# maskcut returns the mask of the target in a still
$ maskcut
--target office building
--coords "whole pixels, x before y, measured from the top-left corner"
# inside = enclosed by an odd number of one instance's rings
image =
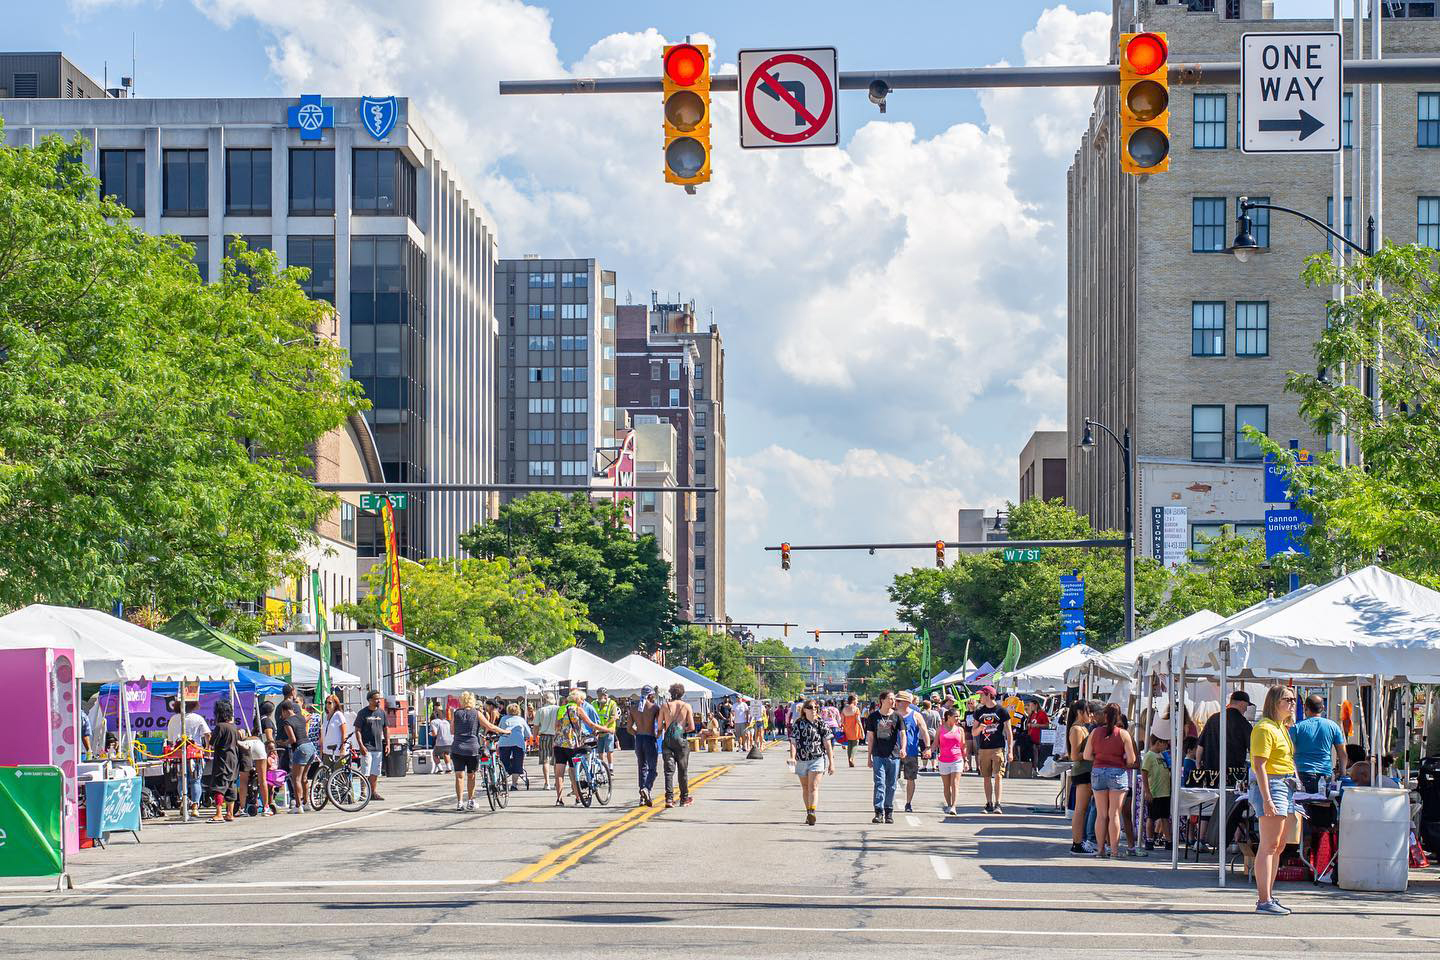
[[[387,481],[479,483],[495,481],[495,327],[493,290],[497,244],[493,219],[449,166],[435,138],[405,97],[329,99],[309,94],[296,99],[12,99],[0,101],[8,143],[28,146],[49,133],[83,136],[92,145],[84,157],[106,192],[134,212],[133,225],[151,234],[176,236],[191,244],[202,278],[218,280],[230,237],[241,236],[249,247],[273,250],[281,265],[309,268],[308,294],[337,306],[340,343],[350,351],[353,377],[362,382],[373,407],[366,415]],[[397,519],[401,552],[410,557],[457,554],[458,536],[485,518],[487,498],[472,494],[415,495]],[[357,546],[363,567],[384,548],[379,518],[367,513],[357,519]]]
[[[616,363],[615,274],[600,268],[594,259],[544,259],[532,256],[499,261],[495,294],[495,312],[500,331],[500,350],[498,354],[499,474],[502,482],[587,489],[603,474],[603,463],[596,451],[616,448]]]
[[[1068,439],[1065,431],[1034,431],[1019,455],[1019,503],[1036,498],[1046,501],[1055,500],[1066,501],[1066,477],[1068,450]]]
[[[99,82],[95,81],[59,52],[0,52],[0,99],[96,99],[110,96]],[[115,91],[123,95],[126,89],[122,87]]]
[[[1138,462],[1134,487],[1137,531],[1154,554],[1170,561],[1227,526],[1249,536],[1264,531],[1263,453],[1244,433],[1249,424],[1283,445],[1293,438],[1310,450],[1326,449],[1332,439],[1315,435],[1285,387],[1288,372],[1315,370],[1314,346],[1323,331],[1331,290],[1309,288],[1299,279],[1307,256],[1327,250],[1327,239],[1299,218],[1256,210],[1253,229],[1267,253],[1242,264],[1229,254],[1240,197],[1283,205],[1334,223],[1333,154],[1245,154],[1240,151],[1238,87],[1182,85],[1172,80],[1169,105],[1170,171],[1139,178],[1120,172],[1116,87],[1102,88],[1069,173],[1068,443],[1073,450],[1088,416],[1116,430],[1131,427]],[[1384,238],[1440,247],[1440,86],[1387,85],[1371,89],[1345,88],[1342,110],[1346,195],[1339,220],[1347,234],[1363,242],[1365,220],[1374,211],[1369,188],[1371,91],[1383,90]],[[1331,20],[1276,20],[1269,0],[1209,3],[1116,0],[1111,51],[1121,34],[1137,27],[1167,33],[1173,62],[1238,61],[1245,32],[1331,32]],[[1123,526],[1123,463],[1118,445],[1097,430],[1092,453],[1067,457],[1068,501],[1102,528]],[[1431,56],[1440,45],[1435,3],[1385,4],[1385,58]],[[1345,56],[1354,49],[1350,23],[1346,20]]]

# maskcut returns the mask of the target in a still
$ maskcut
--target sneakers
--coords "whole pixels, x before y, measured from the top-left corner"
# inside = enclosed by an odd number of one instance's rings
[[[807,825],[815,825],[816,821],[816,815],[813,810],[807,812],[805,821]]]
[[[997,803],[994,808],[993,813],[997,815],[1004,814],[1003,806]]]
[[[1148,857],[1148,853],[1145,849],[1141,849],[1131,845],[1128,850],[1128,856],[1132,858],[1144,858]]]
[[[1094,842],[1085,839],[1080,845],[1086,854],[1092,854],[1096,852],[1096,846]]]
[[[464,800],[457,799],[456,803],[455,808],[457,812],[466,810],[466,807]]]
[[[907,802],[904,807],[904,813],[913,813],[912,804]]]
[[[952,805],[943,808],[943,812],[948,816],[953,816],[957,815],[957,809]]]
[[[985,806],[985,812],[988,814],[993,814],[995,811],[995,805],[991,802],[987,802]]]
[[[475,800],[472,796],[466,800],[466,809],[469,811],[474,811],[477,809]]]
[[[879,824],[884,822],[883,814],[881,810],[876,810],[871,822],[874,824]]]
[[[687,796],[682,798],[681,805],[685,807],[692,806],[694,801],[693,797]]]
[[[649,807],[653,805],[650,792],[646,789],[641,789],[639,792],[641,806]]]
[[[1255,912],[1257,913],[1281,916],[1290,915],[1291,911],[1273,899],[1269,901],[1257,903]]]
[[[887,810],[884,814],[884,822],[887,824],[893,824],[894,822],[893,815],[892,811]]]
[[[1078,844],[1072,843],[1070,850],[1071,854],[1077,856],[1087,855],[1092,852],[1085,849],[1085,845],[1082,843]]]

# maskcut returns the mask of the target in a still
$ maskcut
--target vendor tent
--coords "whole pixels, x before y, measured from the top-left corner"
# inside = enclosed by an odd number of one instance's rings
[[[495,697],[511,699],[539,695],[547,689],[547,685],[525,676],[520,669],[493,659],[475,665],[452,676],[428,685],[425,690],[425,697],[437,697],[456,696],[467,691],[481,697]]]
[[[509,655],[500,655],[492,658],[490,662],[500,663],[509,666],[527,678],[545,687],[555,687],[561,682],[562,678],[549,671],[527,661],[517,656]]]
[[[191,612],[184,612],[166,622],[158,631],[164,635],[233,661],[241,666],[265,675],[290,680],[291,668],[288,657],[246,642],[210,625]]]
[[[972,670],[961,682],[968,686],[986,683],[993,674],[997,668],[987,660],[979,667]]]
[[[1137,665],[1143,658],[1158,662],[1164,659],[1167,651],[1224,620],[1221,615],[1207,609],[1199,611],[1138,638],[1068,668],[1066,678],[1069,686],[1077,686],[1081,674],[1087,666],[1093,666],[1095,675],[1109,679],[1128,679],[1133,676]]]
[[[234,681],[201,681],[200,694],[218,693],[223,694],[230,692],[232,688],[237,692],[261,695],[280,695],[283,691],[284,681],[241,667]],[[176,681],[162,681],[150,684],[149,693],[153,698],[167,699],[178,696],[180,684]],[[99,692],[102,697],[115,696],[119,684],[107,683],[101,687]]]
[[[708,689],[717,698],[742,696],[739,692],[717,681],[706,677],[688,667],[682,666],[673,667],[673,672]]]
[[[288,657],[291,665],[291,680],[298,688],[313,689],[317,687],[321,663],[318,659],[269,641],[260,641],[259,646],[264,649]],[[331,687],[342,687],[359,688],[364,686],[364,680],[360,677],[331,665],[328,671]]]
[[[238,677],[238,666],[234,662],[100,611],[35,603],[0,618],[0,647],[70,647],[76,652],[79,678],[88,683],[103,683],[128,679],[171,680],[183,679],[232,680]]]
[[[603,686],[614,696],[637,695],[646,682],[628,671],[581,649],[571,647],[541,662],[537,665],[573,684],[584,684],[592,693]]]
[[[1102,654],[1085,644],[1079,643],[1063,648],[1005,677],[1005,685],[1020,693],[1052,693],[1064,691],[1068,685],[1066,678],[1068,670],[1082,668],[1084,664]]]
[[[658,692],[666,693],[671,685],[679,682],[685,689],[684,700],[694,706],[699,706],[712,697],[712,692],[709,688],[636,653],[623,658],[616,662],[617,666],[639,677],[646,683],[656,687]]]

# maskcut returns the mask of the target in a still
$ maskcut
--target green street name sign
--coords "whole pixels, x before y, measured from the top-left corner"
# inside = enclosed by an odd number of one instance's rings
[[[1042,558],[1042,548],[1002,548],[1003,561],[1007,563],[1036,562]]]
[[[393,508],[398,511],[405,510],[408,504],[408,492],[383,494],[379,493],[362,493],[360,497],[360,509],[378,511],[382,510],[387,496]]]

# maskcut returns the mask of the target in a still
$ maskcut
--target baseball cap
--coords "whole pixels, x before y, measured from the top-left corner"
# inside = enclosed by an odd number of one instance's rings
[[[987,685],[980,689],[979,693],[993,697],[996,693],[996,690],[993,686]]]
[[[644,685],[641,689],[641,693],[642,697],[650,695],[655,692],[655,688],[651,685]]]
[[[1231,693],[1229,700],[1243,702],[1248,704],[1252,702],[1250,697],[1246,691],[1242,690],[1236,690]]]

